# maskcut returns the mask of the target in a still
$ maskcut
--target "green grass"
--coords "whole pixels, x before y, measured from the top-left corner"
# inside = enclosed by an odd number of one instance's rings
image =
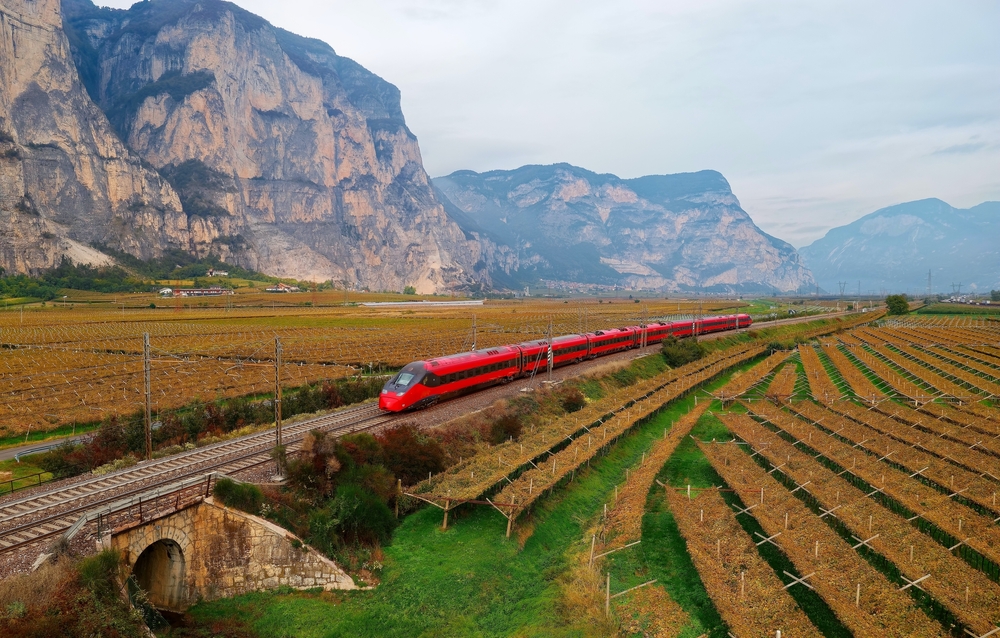
[[[18,462],[12,459],[5,461],[0,461],[0,473],[8,472],[12,472],[13,485],[15,489],[20,489],[32,486],[36,484],[39,478],[44,483],[52,478],[51,474],[47,473],[43,473],[41,477],[33,476],[43,471],[42,469],[25,461]],[[0,494],[5,494],[11,492],[11,484],[9,479],[0,483]]]
[[[940,303],[935,303],[930,305],[924,306],[914,311],[916,314],[947,315],[972,315],[995,316],[1000,313],[1000,306],[978,306],[962,304]]]
[[[27,434],[27,438],[24,434],[0,437],[0,449],[4,449],[24,445],[27,443],[32,443],[67,437],[77,434],[82,434],[96,429],[100,423],[87,423],[89,424],[67,425],[62,426],[49,430],[40,430],[33,432]]]

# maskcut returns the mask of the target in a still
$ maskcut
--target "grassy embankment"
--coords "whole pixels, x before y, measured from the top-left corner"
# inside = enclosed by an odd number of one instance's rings
[[[27,461],[18,462],[12,459],[5,461],[0,461],[0,495],[11,492],[12,480],[14,489],[18,490],[51,480],[52,476],[38,467],[31,464]]]

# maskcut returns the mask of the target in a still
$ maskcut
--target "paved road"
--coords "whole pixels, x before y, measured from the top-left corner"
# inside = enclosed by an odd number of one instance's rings
[[[46,451],[56,446],[68,443],[79,441],[90,435],[77,435],[52,439],[45,441],[38,441],[20,446],[0,449],[0,461],[4,461],[12,459],[19,455],[23,457],[29,454]]]

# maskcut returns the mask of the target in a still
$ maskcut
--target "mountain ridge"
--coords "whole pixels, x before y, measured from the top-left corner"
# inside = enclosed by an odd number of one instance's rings
[[[506,249],[504,264],[487,264],[494,276],[522,284],[538,280],[599,285],[650,288],[673,292],[689,290],[747,291],[804,290],[812,288],[812,276],[799,263],[793,247],[759,230],[741,207],[724,175],[712,170],[624,179],[564,163],[548,165],[528,165],[515,169],[478,172],[463,170],[433,179],[436,188],[459,212],[450,214],[466,232]]]
[[[847,281],[847,290],[855,290],[859,280],[863,292],[886,290],[921,295],[927,293],[927,272],[931,270],[934,292],[952,292],[951,285],[961,282],[966,290],[987,290],[1000,287],[1000,248],[994,239],[1000,235],[1000,202],[985,202],[967,209],[958,209],[937,198],[928,198],[884,207],[843,226],[831,229],[824,237],[799,250],[821,285],[828,290],[838,290],[837,281]]]

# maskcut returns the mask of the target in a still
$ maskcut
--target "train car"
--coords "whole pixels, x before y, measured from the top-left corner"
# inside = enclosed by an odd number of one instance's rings
[[[672,324],[664,322],[652,322],[644,326],[638,328],[645,331],[645,341],[646,345],[651,345],[662,342],[666,338],[671,335],[671,330]],[[640,332],[639,339],[642,342],[643,336]]]
[[[380,395],[379,405],[381,409],[395,412],[428,406],[445,396],[492,383],[509,381],[521,373],[522,360],[521,351],[515,346],[500,346],[481,350],[410,363],[386,383]]]
[[[552,339],[553,361],[553,368],[579,362],[588,357],[588,341],[586,335],[566,335]],[[547,339],[521,343],[516,345],[521,351],[523,360],[522,375],[529,375],[540,370],[547,369],[548,343]]]
[[[593,358],[629,349],[635,347],[637,342],[637,332],[635,328],[618,328],[605,331],[599,331],[586,335],[589,343],[588,357]]]
[[[548,340],[537,340],[517,344],[516,347],[520,350],[522,357],[522,367],[521,372],[522,376],[531,374],[536,371],[546,369],[547,365]]]

